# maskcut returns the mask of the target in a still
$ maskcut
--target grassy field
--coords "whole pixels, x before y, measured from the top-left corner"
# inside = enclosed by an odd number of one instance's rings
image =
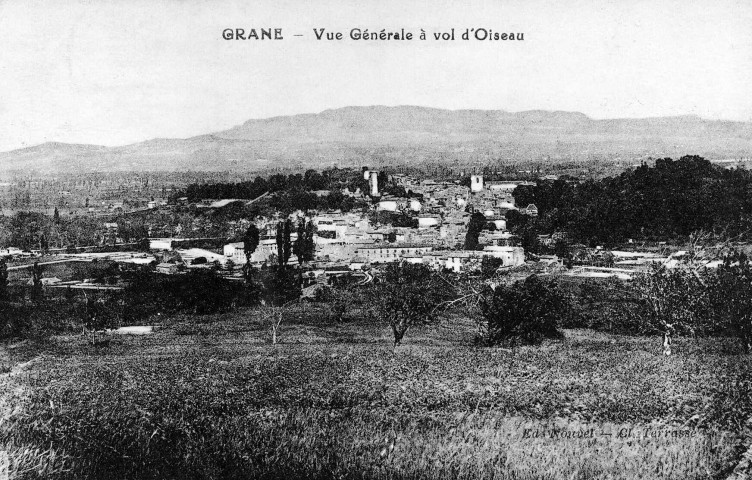
[[[586,330],[567,330],[563,339],[513,351],[473,347],[475,325],[460,314],[447,315],[439,326],[412,331],[393,354],[388,330],[365,319],[334,323],[324,306],[309,305],[286,308],[277,346],[271,345],[270,320],[258,309],[222,315],[160,319],[163,327],[151,336],[111,337],[95,346],[82,337],[62,336],[6,346],[3,371],[7,412],[2,427],[3,442],[11,458],[11,469],[20,478],[495,478],[507,479],[722,478],[740,460],[745,423],[750,412],[750,358],[727,351],[720,340],[677,339],[674,356],[661,356],[659,340],[602,334]]]

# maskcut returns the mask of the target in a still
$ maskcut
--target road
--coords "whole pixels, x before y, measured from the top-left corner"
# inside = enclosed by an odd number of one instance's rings
[[[365,285],[372,282],[374,278],[374,277],[370,272],[364,271],[365,279],[357,283],[357,285],[362,286],[360,285]]]
[[[63,263],[72,262],[90,262],[94,259],[76,258],[69,258],[65,259],[43,262],[38,262],[38,265],[42,266],[47,265]],[[29,269],[33,267],[34,263],[12,266],[7,267],[8,271],[14,270]]]

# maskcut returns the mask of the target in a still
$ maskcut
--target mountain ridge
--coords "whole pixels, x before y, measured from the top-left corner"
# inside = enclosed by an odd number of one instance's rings
[[[697,154],[712,158],[752,156],[752,122],[706,120],[696,115],[637,118],[594,119],[580,112],[536,110],[518,112],[470,109],[451,110],[407,105],[397,106],[345,106],[320,112],[249,120],[228,129],[185,138],[155,138],[121,146],[108,147],[99,145],[50,142],[0,153],[0,171],[31,170],[46,172],[151,170],[155,171],[216,170],[252,171],[271,166],[302,166],[316,168],[336,163],[340,165],[418,163],[427,161],[452,164],[482,162],[500,159],[515,161],[550,159],[568,161],[592,158],[639,158]]]

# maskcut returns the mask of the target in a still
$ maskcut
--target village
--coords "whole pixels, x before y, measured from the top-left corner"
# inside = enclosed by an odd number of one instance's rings
[[[519,186],[534,187],[536,183],[525,180],[485,180],[483,174],[472,174],[463,180],[437,180],[400,173],[388,175],[363,167],[363,191],[344,188],[340,195],[368,199],[367,207],[346,211],[327,209],[296,210],[286,216],[277,211],[265,212],[251,221],[247,218],[228,220],[228,229],[243,232],[253,223],[259,232],[258,242],[253,252],[248,252],[244,243],[221,236],[205,237],[179,224],[169,230],[147,227],[147,235],[156,231],[178,234],[170,237],[152,236],[136,241],[123,235],[119,227],[129,215],[168,217],[177,217],[176,209],[209,212],[245,207],[268,196],[268,191],[251,200],[220,198],[189,202],[187,197],[153,199],[128,211],[119,210],[116,217],[101,221],[99,244],[73,248],[22,249],[11,245],[3,246],[0,253],[7,263],[11,282],[31,284],[34,264],[42,267],[40,283],[48,288],[117,290],[123,288],[116,272],[140,266],[164,275],[174,275],[193,270],[212,270],[226,279],[242,281],[245,265],[262,269],[274,266],[279,260],[278,228],[288,219],[296,226],[302,221],[313,224],[314,256],[303,263],[293,253],[286,263],[306,272],[307,283],[328,284],[331,278],[347,275],[364,281],[378,275],[380,266],[391,263],[423,264],[435,270],[444,270],[459,274],[478,274],[484,258],[492,259],[499,271],[521,268],[543,275],[554,273],[575,277],[632,279],[634,273],[655,264],[676,267],[687,252],[657,244],[641,249],[634,245],[627,245],[627,250],[614,250],[575,244],[567,247],[568,263],[555,250],[555,243],[563,238],[561,234],[538,235],[537,241],[546,254],[525,252],[518,237],[506,229],[509,212],[535,218],[539,212],[535,204],[517,205],[514,193]],[[60,265],[104,261],[116,264],[115,274],[105,283],[95,278],[70,278],[70,269],[57,269]],[[476,212],[482,215],[483,222],[472,249],[466,244],[472,216]],[[379,180],[386,178],[391,186],[410,194],[396,195],[383,192]],[[707,268],[718,267],[719,259],[704,259]],[[555,175],[542,175],[539,181],[552,182],[559,178]],[[88,207],[93,218],[103,218],[97,208]],[[313,191],[319,197],[330,195],[330,190]],[[295,243],[298,235],[294,228],[289,239]]]

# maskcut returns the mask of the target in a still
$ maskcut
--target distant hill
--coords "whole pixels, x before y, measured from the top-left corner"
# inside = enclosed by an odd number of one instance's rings
[[[349,107],[308,114],[251,120],[228,130],[184,139],[156,139],[119,147],[54,143],[0,153],[0,171],[27,169],[44,172],[99,171],[203,171],[252,171],[277,166],[323,167],[336,163],[343,165],[415,163],[427,161],[452,164],[488,161],[494,159],[567,161],[593,158],[622,160],[695,154],[714,159],[752,156],[752,123],[704,120],[695,116],[685,116],[632,119],[595,120],[576,112],[529,111],[514,113],[496,110],[446,110],[409,106],[390,107],[374,106],[370,107]]]

